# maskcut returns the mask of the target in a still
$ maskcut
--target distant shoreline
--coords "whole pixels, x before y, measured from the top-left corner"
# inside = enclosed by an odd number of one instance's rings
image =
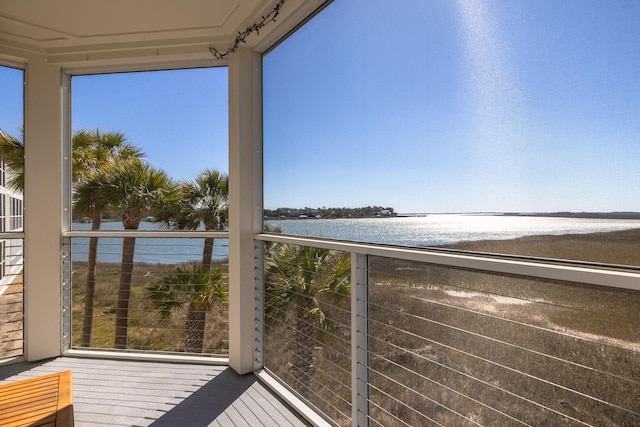
[[[423,213],[417,212],[415,213],[399,213],[388,216],[367,216],[335,217],[327,216],[311,217],[307,216],[299,217],[295,216],[287,217],[265,217],[264,220],[296,220],[319,219],[361,219],[380,218],[384,219],[393,218],[424,217],[439,215],[457,215],[480,216],[530,217],[554,217],[558,218],[605,219],[640,219],[640,212],[441,212]]]
[[[613,219],[640,219],[640,212],[553,212],[549,213],[503,213],[502,216],[521,216],[544,217],[582,218],[590,218]]]
[[[396,217],[421,217],[433,215],[458,215],[481,216],[504,216],[508,217],[512,216],[519,217],[548,217],[571,218],[584,218],[613,219],[640,219],[640,212],[574,212],[561,212],[466,212],[416,213],[399,213]]]

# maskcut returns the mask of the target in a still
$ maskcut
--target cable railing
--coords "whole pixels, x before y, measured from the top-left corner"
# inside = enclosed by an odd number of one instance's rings
[[[265,251],[264,268],[265,274],[263,299],[264,326],[262,351],[264,367],[287,384],[298,394],[322,412],[343,423],[347,423],[351,415],[351,403],[350,368],[351,361],[350,318],[350,297],[349,287],[350,267],[348,254],[302,246],[285,244],[269,246]]]
[[[336,255],[351,254],[350,302],[337,306],[322,298],[314,301],[339,318],[328,340],[318,338],[292,355],[290,347],[296,340],[296,313],[301,314],[300,306],[288,306],[285,314],[276,319],[268,314],[283,308],[265,305],[263,348],[263,367],[324,413],[336,425],[424,426],[559,425],[596,426],[640,426],[640,302],[640,275],[627,272],[541,262],[456,253],[445,253],[276,235],[258,235],[268,248],[287,245],[299,248],[321,247]],[[272,254],[266,253],[264,271],[264,304],[275,304],[295,283],[274,284]],[[298,355],[313,367],[304,371],[304,381],[293,373]],[[302,257],[298,274],[309,279],[314,271]]]
[[[228,352],[228,233],[149,231],[136,232],[110,231],[102,232],[74,231],[65,233],[63,253],[63,285],[67,298],[62,302],[69,307],[65,322],[65,348],[190,353],[227,356]],[[205,256],[207,239],[213,239],[213,248],[209,256]]]
[[[23,242],[22,233],[5,233],[0,236],[0,359],[18,357],[23,355],[24,325],[24,312],[23,255]]]

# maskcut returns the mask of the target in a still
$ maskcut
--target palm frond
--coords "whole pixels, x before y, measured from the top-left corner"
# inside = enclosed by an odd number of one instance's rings
[[[24,192],[24,144],[22,134],[18,137],[6,134],[0,130],[0,155],[6,164],[8,171],[9,179],[7,183],[9,187],[16,191]]]

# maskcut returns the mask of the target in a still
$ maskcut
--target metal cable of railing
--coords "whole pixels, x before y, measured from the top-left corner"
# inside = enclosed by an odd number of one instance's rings
[[[266,343],[265,366],[340,425],[493,425],[503,423],[532,426],[561,424],[626,426],[640,424],[640,404],[632,396],[640,394],[640,278],[636,273],[544,263],[489,257],[436,253],[426,251],[275,235],[256,235],[271,245],[292,245],[323,248],[337,254],[348,250],[357,264],[351,272],[351,286],[360,286],[350,314],[343,305],[333,310],[340,319],[330,341],[345,342],[347,330],[351,341],[350,358],[343,342],[335,353],[344,359],[336,363],[326,355],[327,343],[315,341],[311,350],[298,347],[297,354],[313,354],[314,368],[303,373],[311,378],[301,381],[281,367],[288,354],[284,344],[292,340],[292,317],[265,294]],[[353,416],[349,417],[344,394],[322,391],[338,388],[337,384],[351,384]],[[273,291],[272,278],[265,266],[265,289]],[[268,312],[279,312],[280,325],[275,325]],[[302,275],[310,276],[311,270],[302,268]],[[301,325],[311,326],[307,318]],[[612,286],[604,286],[610,277]]]
[[[313,348],[314,352],[312,362],[314,372],[310,373],[298,366],[308,366],[308,359],[295,353],[302,348],[294,343],[290,343],[291,335],[285,324],[272,326],[265,329],[266,340],[265,345],[266,349],[264,361],[265,369],[272,372],[292,385],[294,390],[327,413],[334,413],[345,419],[350,418],[350,391],[348,363],[349,357],[348,351],[341,350],[339,345],[335,345],[336,341],[345,341],[333,334],[327,334],[322,342],[314,342]],[[303,378],[309,375],[313,376],[313,383],[306,384]],[[327,348],[331,351],[332,357],[326,356]],[[286,361],[281,360],[288,355],[282,353],[291,353]],[[348,347],[348,343],[343,344]]]
[[[350,269],[347,257],[337,252],[319,250],[299,246],[275,245],[269,247],[265,255],[264,270],[263,310],[257,310],[264,315],[264,354],[263,363],[265,370],[279,378],[301,397],[342,425],[347,425],[351,415],[351,396],[350,371],[351,357],[350,320],[348,283]]]
[[[475,333],[474,332],[443,323],[437,322],[414,315],[409,314],[411,317],[441,326],[449,328],[456,331],[475,336],[488,340],[500,345],[511,347],[515,350],[520,350],[559,362],[574,366],[576,368],[585,369],[616,378],[620,380],[628,381],[633,383],[640,384],[640,380],[636,380],[607,372],[594,367],[559,357],[505,341],[496,338]],[[552,333],[581,341],[590,342],[588,338],[577,336],[561,331],[556,331],[551,329],[499,317],[491,314],[454,306],[449,304],[444,304],[439,302],[412,296],[422,302],[446,307],[488,318],[489,319],[538,330],[542,332]],[[602,346],[621,348],[613,344],[603,343]],[[377,308],[385,309],[387,308],[381,305]],[[399,330],[397,331],[404,334],[405,331]],[[628,351],[626,349],[621,350]]]
[[[518,424],[525,425],[529,425],[513,417],[508,414],[488,405],[483,402],[445,385],[433,380],[427,376],[419,374],[392,360],[379,355],[373,355],[374,357],[382,360],[386,363],[405,371],[409,374],[431,383],[461,397],[485,408]],[[408,353],[417,358],[421,358],[426,363],[431,363],[442,367],[456,374],[469,377],[469,379],[477,381],[488,387],[493,387],[503,392],[508,393],[508,391],[492,385],[492,384],[481,381],[474,377],[465,373],[434,361],[430,360],[419,354],[409,351]],[[427,396],[421,395],[421,397],[463,418],[467,418],[463,415],[458,413],[452,408],[446,406]],[[417,393],[416,390],[411,389],[398,382],[392,378],[379,373],[378,374],[408,390],[413,393]],[[406,349],[398,348],[400,350],[406,351]],[[518,398],[521,396],[513,395],[514,397]],[[539,405],[543,409],[548,409]]]
[[[630,343],[609,344],[610,337],[604,335],[599,339],[592,334],[563,330],[557,322],[565,318],[600,310],[596,304],[578,309],[562,304],[548,304],[538,301],[528,301],[525,306],[518,300],[493,301],[491,296],[471,291],[465,294],[447,293],[448,283],[470,281],[470,274],[478,274],[477,279],[485,282],[491,278],[485,273],[458,272],[450,268],[436,272],[432,268],[429,287],[413,288],[409,285],[389,284],[371,287],[370,313],[373,368],[375,357],[382,356],[392,371],[399,369],[406,374],[397,374],[399,379],[418,375],[441,386],[448,391],[434,392],[424,385],[414,385],[446,402],[451,391],[470,400],[480,401],[481,405],[528,424],[553,423],[564,419],[582,425],[591,425],[603,412],[623,425],[640,416],[636,403],[625,396],[629,389],[639,390],[633,374],[637,368],[638,353],[630,348]],[[616,371],[610,372],[608,352],[625,355],[621,360],[631,360],[626,369],[626,377]],[[486,424],[494,418],[473,404],[458,403],[457,412],[476,414]],[[379,339],[380,333],[391,338],[393,352],[404,354],[404,359],[388,358],[374,348],[390,347],[390,343]],[[573,360],[572,354],[602,353],[591,360]],[[595,326],[608,315],[597,312]],[[531,282],[526,285],[541,287],[545,284]],[[427,356],[413,349],[428,349]],[[464,284],[468,289],[475,290],[474,284]],[[509,278],[513,285],[517,287],[516,278]],[[540,321],[547,322],[546,328],[539,325]],[[424,364],[440,368],[430,370]],[[393,377],[400,385],[406,382]],[[515,399],[509,406],[503,403]],[[525,320],[531,315],[532,324]],[[416,279],[407,277],[406,283]],[[575,287],[570,282],[565,287]],[[451,388],[448,383],[458,383]]]
[[[65,232],[63,255],[70,261],[62,283],[70,282],[70,319],[65,329],[70,331],[69,347],[77,348],[108,349],[224,355],[228,354],[228,234],[203,232],[86,232]]]
[[[460,413],[457,412],[453,409],[441,404],[435,400],[422,395],[415,390],[406,387],[401,383],[391,377],[378,373],[377,374],[394,384],[410,392],[415,394],[419,397],[432,403],[462,419],[470,422],[476,425],[481,425]],[[399,405],[407,409],[418,417],[422,421],[426,420],[440,425],[440,423],[434,419],[431,418],[421,410],[410,405],[396,398],[392,395],[373,385],[369,385],[373,390],[383,395],[387,400],[394,401]],[[395,414],[385,411],[390,415],[394,422],[398,422],[409,425]],[[415,419],[411,425],[415,425]],[[369,402],[376,404],[373,400]],[[459,423],[460,419],[456,419]]]

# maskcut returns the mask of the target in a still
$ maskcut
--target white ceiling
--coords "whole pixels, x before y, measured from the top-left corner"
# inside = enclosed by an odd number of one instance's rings
[[[207,61],[217,63],[208,50],[212,46],[221,51],[231,47],[238,33],[258,22],[278,5],[278,0],[0,0],[0,55],[23,57],[31,55],[42,55],[48,62],[57,63],[64,67],[77,67],[175,61]],[[326,0],[285,0],[277,20],[268,24],[257,36],[254,32],[247,40],[249,45],[264,49],[294,27]]]

